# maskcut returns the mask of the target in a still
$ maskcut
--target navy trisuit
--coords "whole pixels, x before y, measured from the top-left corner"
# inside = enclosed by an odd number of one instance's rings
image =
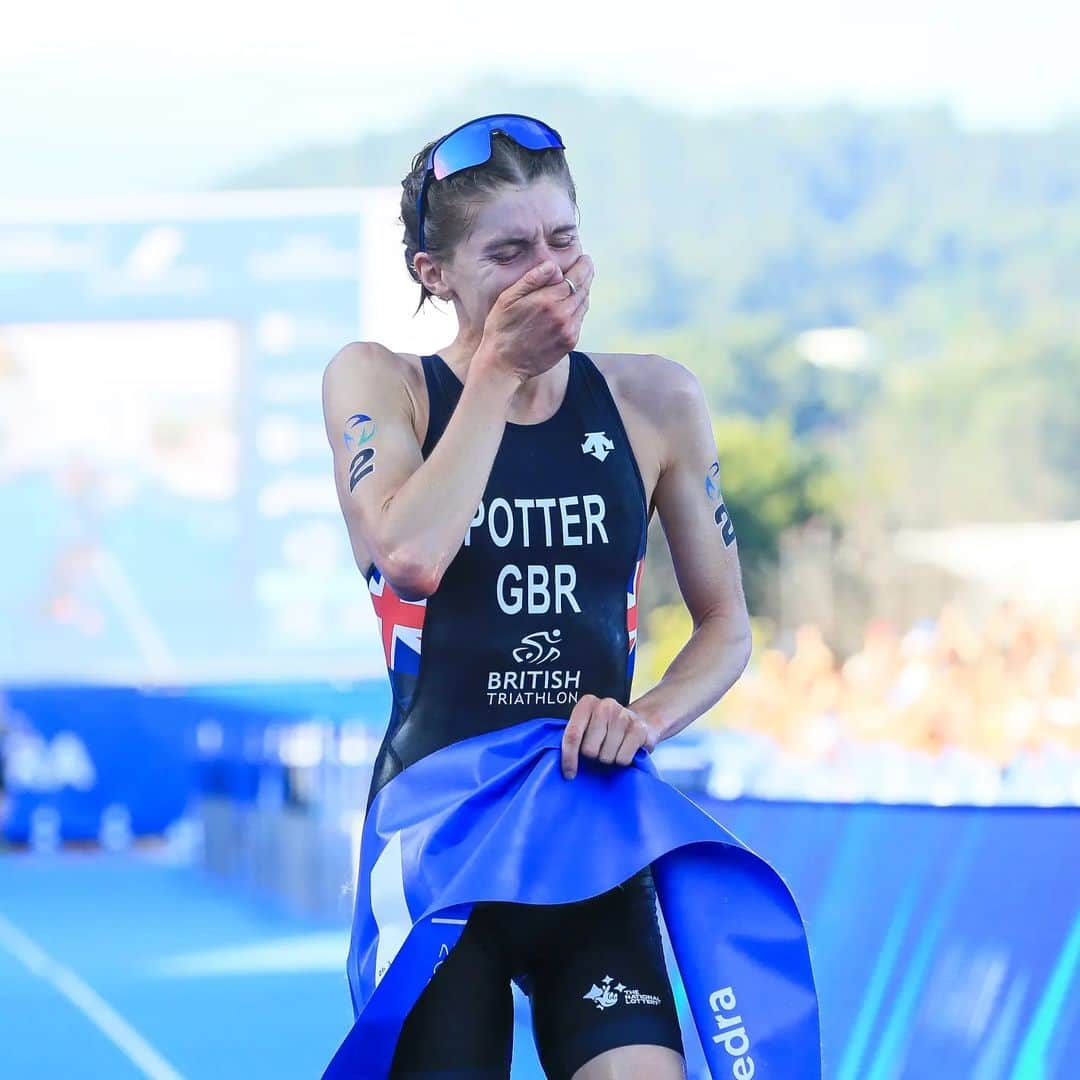
[[[537,424],[507,423],[485,489],[462,544],[433,594],[417,602],[402,601],[373,564],[366,575],[379,623],[392,690],[391,716],[377,756],[367,803],[403,768],[451,742],[542,716],[568,718],[581,695],[589,693],[628,704],[636,653],[638,601],[646,547],[648,508],[640,472],[607,381],[587,353],[573,350],[565,396],[555,415]],[[538,1054],[548,1076],[568,1079],[578,1067],[603,1050],[636,1042],[683,1048],[660,938],[651,870],[647,868],[610,892],[575,904],[540,906],[478,902],[460,939],[415,1004],[399,1037],[392,1076],[507,1077],[513,1026],[511,978],[530,996]],[[421,452],[426,460],[441,437],[464,388],[460,379],[438,354],[421,356],[429,402],[429,424]]]

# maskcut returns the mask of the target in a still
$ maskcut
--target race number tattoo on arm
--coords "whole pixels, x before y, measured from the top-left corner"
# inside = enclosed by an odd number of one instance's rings
[[[349,471],[349,491],[352,492],[358,482],[374,470],[375,446],[369,445],[376,432],[376,422],[368,414],[358,413],[348,418],[343,438],[346,449],[355,452],[350,462]]]
[[[710,502],[716,503],[713,514],[715,524],[720,527],[725,545],[729,547],[736,539],[733,523],[722,499],[717,480],[719,473],[719,463],[716,459],[710,466],[705,476],[705,490]]]
[[[374,470],[373,459],[375,455],[375,447],[365,447],[357,453],[350,463],[349,488],[350,494],[358,482]]]

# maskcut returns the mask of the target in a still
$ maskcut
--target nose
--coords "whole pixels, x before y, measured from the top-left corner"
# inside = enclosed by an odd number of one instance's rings
[[[565,247],[552,246],[546,239],[540,239],[534,250],[534,258],[533,267],[548,261],[554,262],[557,266],[564,267],[569,265],[573,260],[571,248]]]

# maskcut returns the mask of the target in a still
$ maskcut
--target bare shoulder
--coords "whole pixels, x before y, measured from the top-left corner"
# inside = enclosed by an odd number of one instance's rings
[[[604,375],[620,406],[625,403],[659,426],[679,403],[700,390],[696,375],[685,365],[659,354],[611,353],[589,353],[590,356]]]
[[[688,406],[702,397],[703,392],[695,372],[679,362],[659,354],[611,353],[590,353],[588,353],[606,379],[625,421],[635,424],[642,433],[642,439],[648,438],[656,455],[663,461],[667,433],[678,427],[680,417]]]
[[[398,388],[407,398],[414,429],[425,427],[427,406],[422,364],[418,355],[389,349],[380,343],[372,341],[354,341],[346,344],[329,361],[323,375],[323,389],[338,383],[347,383],[361,371],[375,374],[381,385]]]
[[[371,341],[351,341],[338,350],[329,361],[324,374],[324,378],[347,378],[350,373],[361,368],[373,369],[380,374],[390,378],[397,377],[406,382],[414,365],[419,369],[419,358],[409,354],[396,352],[377,342]]]
[[[658,354],[612,353],[596,353],[589,351],[589,355],[607,382],[620,413],[639,466],[652,517],[653,494],[661,474],[671,459],[674,439],[672,433],[691,396],[701,392],[696,376],[682,364]]]

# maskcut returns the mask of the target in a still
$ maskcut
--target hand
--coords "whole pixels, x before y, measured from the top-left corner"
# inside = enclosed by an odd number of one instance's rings
[[[481,341],[476,352],[498,367],[512,372],[523,382],[551,368],[576,346],[584,317],[589,305],[589,294],[595,271],[591,258],[583,253],[564,274],[555,262],[549,260],[529,270],[499,295],[487,316]],[[573,280],[576,292],[571,294],[565,278]]]
[[[571,779],[576,775],[579,754],[610,764],[629,765],[638,749],[644,747],[650,754],[659,740],[659,732],[642,714],[623,705],[612,697],[600,698],[592,694],[585,694],[576,703],[565,728],[562,743],[562,768],[565,779]]]

